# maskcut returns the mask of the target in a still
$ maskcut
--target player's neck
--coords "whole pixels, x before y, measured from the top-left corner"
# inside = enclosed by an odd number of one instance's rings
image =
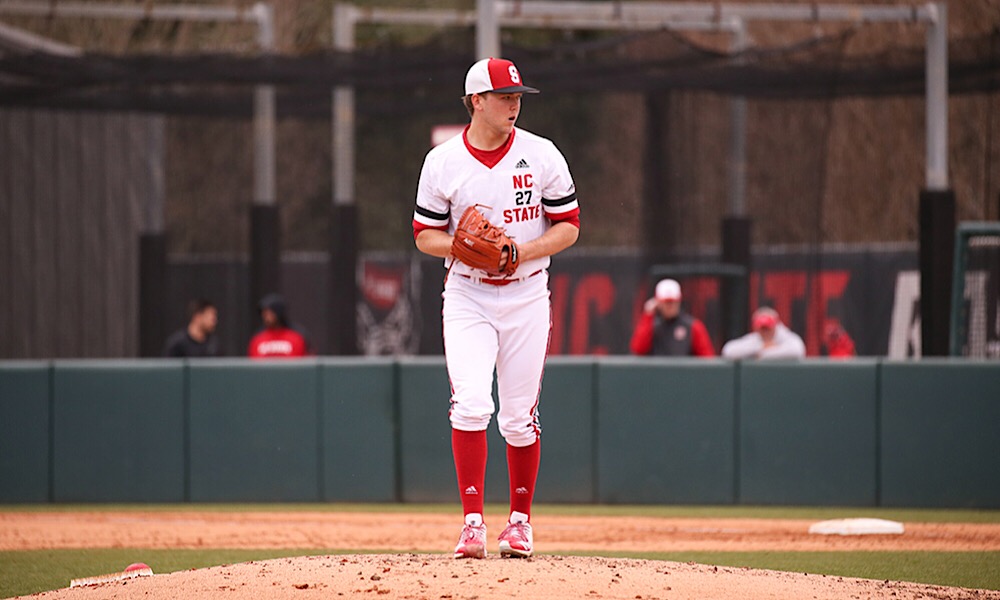
[[[512,130],[502,130],[491,127],[481,121],[473,119],[466,133],[466,141],[473,147],[479,150],[488,151],[496,150],[506,143],[512,133]]]

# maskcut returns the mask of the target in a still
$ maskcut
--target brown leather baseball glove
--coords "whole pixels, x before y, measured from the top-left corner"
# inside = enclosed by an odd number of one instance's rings
[[[475,206],[470,206],[463,214],[457,225],[451,249],[452,255],[470,267],[483,270],[492,275],[512,275],[519,265],[520,253],[516,243],[506,235],[505,230],[492,224]],[[499,269],[504,249],[508,252],[503,270]]]

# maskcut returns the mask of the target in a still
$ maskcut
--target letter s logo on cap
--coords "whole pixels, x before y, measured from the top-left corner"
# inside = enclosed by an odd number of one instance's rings
[[[518,71],[514,65],[510,65],[508,68],[508,72],[510,77],[511,82],[515,84],[520,84],[520,79]]]

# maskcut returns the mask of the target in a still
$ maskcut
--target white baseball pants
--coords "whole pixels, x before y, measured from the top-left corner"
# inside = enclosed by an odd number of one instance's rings
[[[448,276],[444,286],[442,318],[446,363],[452,390],[450,421],[455,429],[470,431],[486,430],[495,409],[492,392],[495,369],[499,401],[498,424],[501,435],[511,446],[522,447],[535,443],[540,433],[537,410],[544,364],[548,349],[551,327],[551,310],[547,270],[522,280],[501,286],[482,283],[454,273]]]

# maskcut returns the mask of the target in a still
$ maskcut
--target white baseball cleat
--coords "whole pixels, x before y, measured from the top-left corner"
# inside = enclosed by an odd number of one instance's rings
[[[533,551],[533,539],[532,528],[530,524],[526,522],[519,522],[517,523],[509,523],[499,537],[499,545],[501,557],[513,557],[526,558],[531,556]]]
[[[460,539],[454,551],[454,558],[472,558],[481,559],[486,557],[486,534],[487,530],[485,524],[475,525],[465,524],[461,533]]]

